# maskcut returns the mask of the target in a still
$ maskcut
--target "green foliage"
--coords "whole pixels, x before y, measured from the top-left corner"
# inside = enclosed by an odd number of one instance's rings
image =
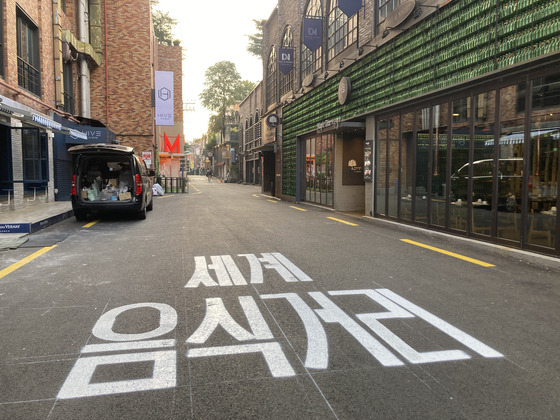
[[[173,45],[177,46],[180,45],[180,40],[174,39],[173,31],[178,22],[178,21],[170,16],[169,13],[164,13],[159,10],[155,10],[154,8],[159,2],[156,0],[151,0],[152,12],[152,17],[154,29],[154,34],[156,38],[160,44],[169,45]]]
[[[227,109],[245,98],[254,88],[255,84],[251,82],[242,80],[236,69],[235,64],[229,61],[223,61],[217,63],[206,70],[205,77],[204,89],[200,95],[201,102],[204,107],[218,114],[211,116],[209,123],[209,131],[215,133],[221,133],[223,138],[225,138],[225,127],[228,122],[232,122],[234,115]]]
[[[257,33],[247,36],[249,40],[249,44],[246,50],[251,54],[257,57],[262,60],[264,48],[263,33],[263,28],[266,20],[254,20],[253,21],[255,24],[257,31]]]

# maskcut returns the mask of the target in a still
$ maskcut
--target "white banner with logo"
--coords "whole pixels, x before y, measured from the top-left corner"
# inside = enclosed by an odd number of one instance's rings
[[[174,109],[173,80],[173,72],[167,71],[155,71],[155,101],[156,121],[156,125],[169,126],[174,126]]]

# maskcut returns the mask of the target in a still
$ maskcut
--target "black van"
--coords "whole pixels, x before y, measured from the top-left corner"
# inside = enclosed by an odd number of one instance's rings
[[[74,155],[74,166],[72,180],[72,205],[76,219],[80,221],[85,220],[88,213],[129,212],[134,213],[140,219],[146,219],[146,212],[153,209],[152,181],[150,177],[154,177],[156,172],[148,170],[143,160],[134,154],[133,148],[121,145],[105,144],[89,144],[70,147],[67,151]]]

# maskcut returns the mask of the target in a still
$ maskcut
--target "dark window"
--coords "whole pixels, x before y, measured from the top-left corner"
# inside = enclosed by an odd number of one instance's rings
[[[267,106],[268,106],[277,102],[277,72],[278,64],[276,47],[274,45],[270,51],[267,69],[266,90],[266,94]]]
[[[71,114],[74,114],[75,100],[73,92],[73,73],[72,62],[68,62],[64,64],[63,72],[64,88],[64,111]]]
[[[17,16],[17,45],[18,67],[18,82],[19,86],[39,96],[41,92],[40,77],[40,72],[39,37],[39,33],[38,29],[22,11],[18,9]]]
[[[349,19],[338,7],[338,0],[332,0],[330,4],[330,9],[328,15],[328,60],[331,60],[349,46],[357,41],[358,28],[358,14],[356,14]]]
[[[378,0],[377,4],[378,6],[378,18],[380,22],[385,20],[385,19],[401,2],[401,0]]]
[[[24,172],[24,181],[27,183],[40,183],[48,181],[48,152],[47,137],[45,133],[40,133],[38,129],[22,129],[23,160]]]
[[[322,45],[313,52],[303,43],[303,35],[302,33],[301,42],[301,72],[302,80],[307,76],[321,70],[322,66],[321,64],[322,54]],[[305,11],[304,15],[308,17],[322,17],[321,0],[310,0]]]
[[[281,73],[280,88],[280,97],[293,90],[294,72],[293,70],[286,75]],[[287,26],[284,31],[282,39],[282,44],[281,42],[282,47],[293,47],[293,34],[291,26]]]

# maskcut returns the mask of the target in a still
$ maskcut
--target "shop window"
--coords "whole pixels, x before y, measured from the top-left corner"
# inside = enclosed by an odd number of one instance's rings
[[[558,190],[560,135],[560,74],[532,80],[531,103],[532,110],[529,149],[530,156],[528,168],[529,178],[529,190],[528,219],[526,237],[529,244],[552,248],[556,247],[557,242],[556,233],[556,228],[558,201]]]
[[[449,184],[450,207],[449,212],[449,227],[457,230],[466,231],[468,218],[469,186],[470,172],[469,151],[471,131],[470,124],[470,107],[471,97],[456,100],[452,102],[452,115],[453,121],[451,139],[451,172]]]
[[[277,70],[278,66],[277,51],[275,46],[273,46],[270,52],[268,62],[266,80],[266,94],[267,106],[270,106],[278,101],[277,94]]]
[[[398,115],[391,118],[391,123],[388,127],[388,144],[387,177],[387,216],[396,218],[398,215],[398,200],[400,187],[399,182],[399,160],[400,128],[400,119]]]
[[[338,8],[338,0],[331,0],[328,15],[328,37],[327,41],[328,49],[328,60],[330,61],[345,49],[357,41],[358,27],[358,14],[353,15],[350,19]]]
[[[280,72],[280,97],[292,91],[294,87],[294,70],[286,75]],[[287,26],[284,31],[281,44],[283,48],[293,48],[293,32],[291,26]]]
[[[447,154],[449,130],[449,107],[447,103],[432,107],[432,117],[433,121],[432,134],[432,157],[430,194],[431,224],[442,227],[445,226],[446,221],[447,183]]]
[[[333,159],[334,135],[322,135],[305,140],[306,178],[306,201],[329,206],[333,206],[333,177],[334,163]]]
[[[38,129],[22,129],[23,162],[24,178],[26,189],[33,186],[41,186],[48,181],[48,148],[47,137],[45,133],[40,133]]]
[[[375,189],[376,197],[375,205],[376,213],[380,215],[387,215],[387,164],[388,156],[387,152],[388,140],[388,132],[390,124],[392,123],[390,119],[382,119],[377,122],[376,142],[377,158],[376,185]]]
[[[322,69],[322,60],[323,48],[322,46],[318,47],[315,51],[311,51],[303,42],[303,33],[301,39],[301,76],[302,81],[306,77]],[[309,0],[303,16],[310,17],[322,18],[321,0]]]
[[[525,92],[521,85],[512,85],[500,89],[500,131],[498,145],[497,201],[494,205],[497,210],[497,237],[510,240],[519,241],[521,236],[521,219],[523,188],[523,167],[525,152],[525,112],[519,112],[517,106],[521,97],[525,97]]]
[[[402,162],[400,180],[400,194],[401,198],[400,207],[400,217],[405,220],[412,221],[412,207],[414,195],[414,179],[415,157],[414,134],[415,124],[414,126],[415,115],[414,111],[401,115],[402,126],[401,147]]]
[[[17,49],[18,71],[18,82],[19,86],[40,97],[41,90],[40,77],[40,70],[39,31],[37,26],[19,9],[17,11]]]

